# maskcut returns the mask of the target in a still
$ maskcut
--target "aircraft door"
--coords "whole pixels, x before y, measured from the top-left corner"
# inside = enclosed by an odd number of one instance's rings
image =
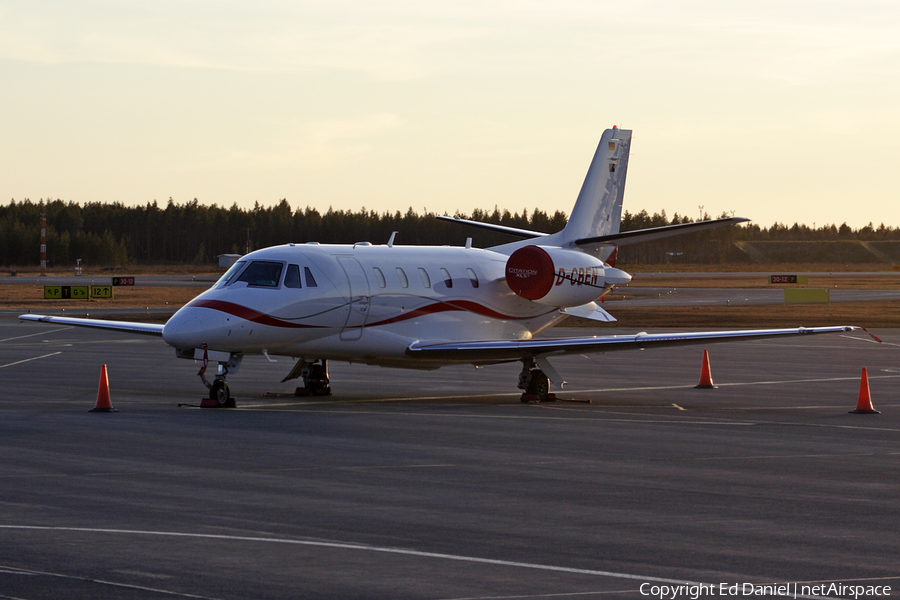
[[[355,341],[361,338],[368,314],[370,301],[370,293],[369,284],[364,270],[361,264],[352,256],[337,256],[338,261],[348,278],[350,289],[350,302],[347,320],[340,334],[341,339],[347,341]]]

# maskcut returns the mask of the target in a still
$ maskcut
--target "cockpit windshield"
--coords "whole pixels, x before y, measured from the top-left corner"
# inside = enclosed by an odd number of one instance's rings
[[[283,263],[271,261],[253,261],[241,274],[236,281],[241,282],[246,282],[249,286],[268,287],[278,287],[283,267]]]
[[[217,283],[217,286],[223,287],[229,285],[235,277],[241,270],[245,266],[247,261],[241,259],[231,266],[222,276]]]

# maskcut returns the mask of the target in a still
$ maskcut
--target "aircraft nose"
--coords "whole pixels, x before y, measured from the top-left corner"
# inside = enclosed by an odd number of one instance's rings
[[[222,318],[213,311],[205,308],[195,307],[189,305],[180,309],[168,320],[163,329],[163,338],[166,343],[176,348],[196,348],[213,342],[222,326]]]

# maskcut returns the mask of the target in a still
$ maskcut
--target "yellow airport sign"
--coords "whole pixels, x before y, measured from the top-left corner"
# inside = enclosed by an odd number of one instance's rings
[[[44,299],[59,299],[86,300],[90,298],[91,286],[44,286]]]
[[[113,286],[91,286],[90,294],[92,299],[113,299]]]
[[[789,288],[784,290],[784,303],[830,303],[830,290],[826,288],[822,289],[809,288],[805,289],[797,289]]]

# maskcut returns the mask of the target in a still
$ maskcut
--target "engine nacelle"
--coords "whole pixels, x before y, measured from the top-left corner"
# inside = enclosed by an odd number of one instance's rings
[[[530,245],[516,250],[507,260],[505,276],[508,285],[519,296],[538,303],[561,307],[581,306],[596,299],[610,290],[613,286],[627,283],[632,279],[629,274],[609,266],[593,256],[577,251],[553,247]]]

